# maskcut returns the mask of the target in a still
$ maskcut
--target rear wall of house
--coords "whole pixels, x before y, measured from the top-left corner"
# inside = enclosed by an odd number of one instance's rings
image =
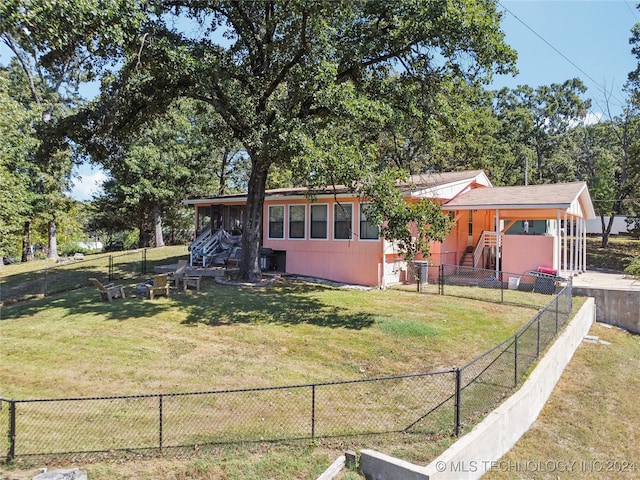
[[[263,246],[272,249],[280,259],[284,257],[285,273],[323,278],[335,281],[363,285],[378,286],[381,275],[382,253],[382,240],[378,238],[363,238],[372,234],[363,231],[360,215],[360,202],[354,198],[341,198],[338,202],[332,197],[311,202],[306,199],[267,199],[265,202],[263,234]],[[351,211],[351,221],[336,225],[336,217],[340,220],[341,205]],[[312,226],[312,207],[315,212],[326,213],[325,218],[319,221],[316,217]],[[300,217],[295,218],[304,210],[304,226],[300,222]],[[335,238],[346,236],[351,238]],[[295,213],[290,207],[295,207]]]

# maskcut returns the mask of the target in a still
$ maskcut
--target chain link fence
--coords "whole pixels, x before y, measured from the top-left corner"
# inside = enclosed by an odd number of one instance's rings
[[[453,429],[454,371],[447,371],[357,381],[313,384],[268,388],[176,394],[47,400],[5,400],[1,402],[0,418],[9,428],[8,459],[16,456],[100,452],[114,450],[137,450],[215,444],[303,439],[409,431],[413,433],[434,433]]]
[[[0,284],[0,302],[5,303],[25,300],[36,297],[49,295],[85,287],[88,285],[88,278],[95,277],[104,283],[120,279],[124,279],[144,275],[148,272],[147,257],[147,249],[141,249],[117,254],[88,256],[81,260],[70,258],[63,263],[42,269],[13,275],[3,278]]]
[[[520,305],[532,305],[532,301],[542,305],[548,301],[548,296],[558,293],[567,284],[567,280],[555,275],[534,271],[529,271],[521,273],[513,273],[455,265],[441,264],[439,268],[437,281],[439,294],[444,295],[455,296],[499,303],[508,303]]]
[[[474,425],[477,421],[507,398],[534,363],[552,342],[558,333],[572,316],[572,284],[569,280],[566,285],[528,322],[513,336],[458,370],[457,380],[459,383],[456,416],[456,436],[464,428]]]
[[[372,379],[268,388],[153,395],[31,400],[0,400],[0,423],[7,433],[5,455],[9,460],[19,456],[102,452],[114,450],[138,450],[249,442],[311,439],[357,435],[405,432],[429,435],[458,434],[474,424],[506,398],[568,320],[572,312],[572,289],[569,281],[524,327],[513,336],[463,367],[444,371]]]

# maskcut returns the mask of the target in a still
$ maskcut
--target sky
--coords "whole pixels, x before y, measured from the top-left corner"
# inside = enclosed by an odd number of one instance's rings
[[[515,78],[502,76],[494,81],[493,86],[514,88],[524,84],[534,87],[559,83],[574,77],[580,78],[588,89],[584,97],[592,99],[591,113],[596,116],[607,111],[607,100],[613,115],[620,114],[623,102],[622,88],[627,80],[627,75],[637,67],[639,61],[632,54],[629,42],[632,27],[640,21],[640,11],[635,8],[635,2],[623,0],[602,0],[598,1],[580,0],[500,0],[499,10],[504,12],[502,26],[506,43],[518,52],[517,65],[519,72]]]
[[[631,53],[629,41],[633,25],[640,22],[640,11],[635,8],[635,1],[616,0],[499,0],[498,9],[504,12],[502,27],[506,43],[518,52],[518,73],[515,77],[503,76],[496,77],[490,88],[515,87],[519,85],[528,85],[532,87],[561,83],[571,78],[579,77],[588,89],[584,97],[592,99],[591,115],[595,118],[601,118],[609,106],[613,115],[620,114],[624,98],[622,88],[627,79],[627,75],[637,67],[639,61]],[[84,166],[76,171],[82,178],[76,181],[72,193],[73,198],[86,201],[96,192],[105,176],[101,170]],[[6,51],[0,50],[0,61],[6,61]]]

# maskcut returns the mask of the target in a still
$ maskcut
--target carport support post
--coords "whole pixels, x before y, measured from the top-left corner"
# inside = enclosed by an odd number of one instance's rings
[[[498,274],[500,269],[501,247],[500,230],[499,209],[496,209],[495,223],[496,239],[496,246],[495,263],[496,279],[498,278]]]
[[[563,255],[563,263],[566,274],[566,276],[570,276],[569,275],[567,260],[567,236],[568,232],[567,227],[567,214],[568,213],[564,212],[564,237],[563,244],[564,242]]]

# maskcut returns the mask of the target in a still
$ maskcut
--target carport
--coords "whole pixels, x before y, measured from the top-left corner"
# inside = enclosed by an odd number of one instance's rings
[[[483,251],[490,249],[494,259],[492,266],[497,271],[517,273],[527,270],[536,270],[540,267],[555,271],[559,276],[570,277],[586,271],[586,221],[596,216],[586,182],[571,183],[485,188],[477,188],[466,192],[444,204],[443,210],[459,213],[465,211],[470,212],[469,217],[491,219],[482,225],[484,231],[474,246],[474,268]],[[517,221],[545,221],[548,228],[543,234],[531,235],[526,233],[511,235],[504,234]]]

